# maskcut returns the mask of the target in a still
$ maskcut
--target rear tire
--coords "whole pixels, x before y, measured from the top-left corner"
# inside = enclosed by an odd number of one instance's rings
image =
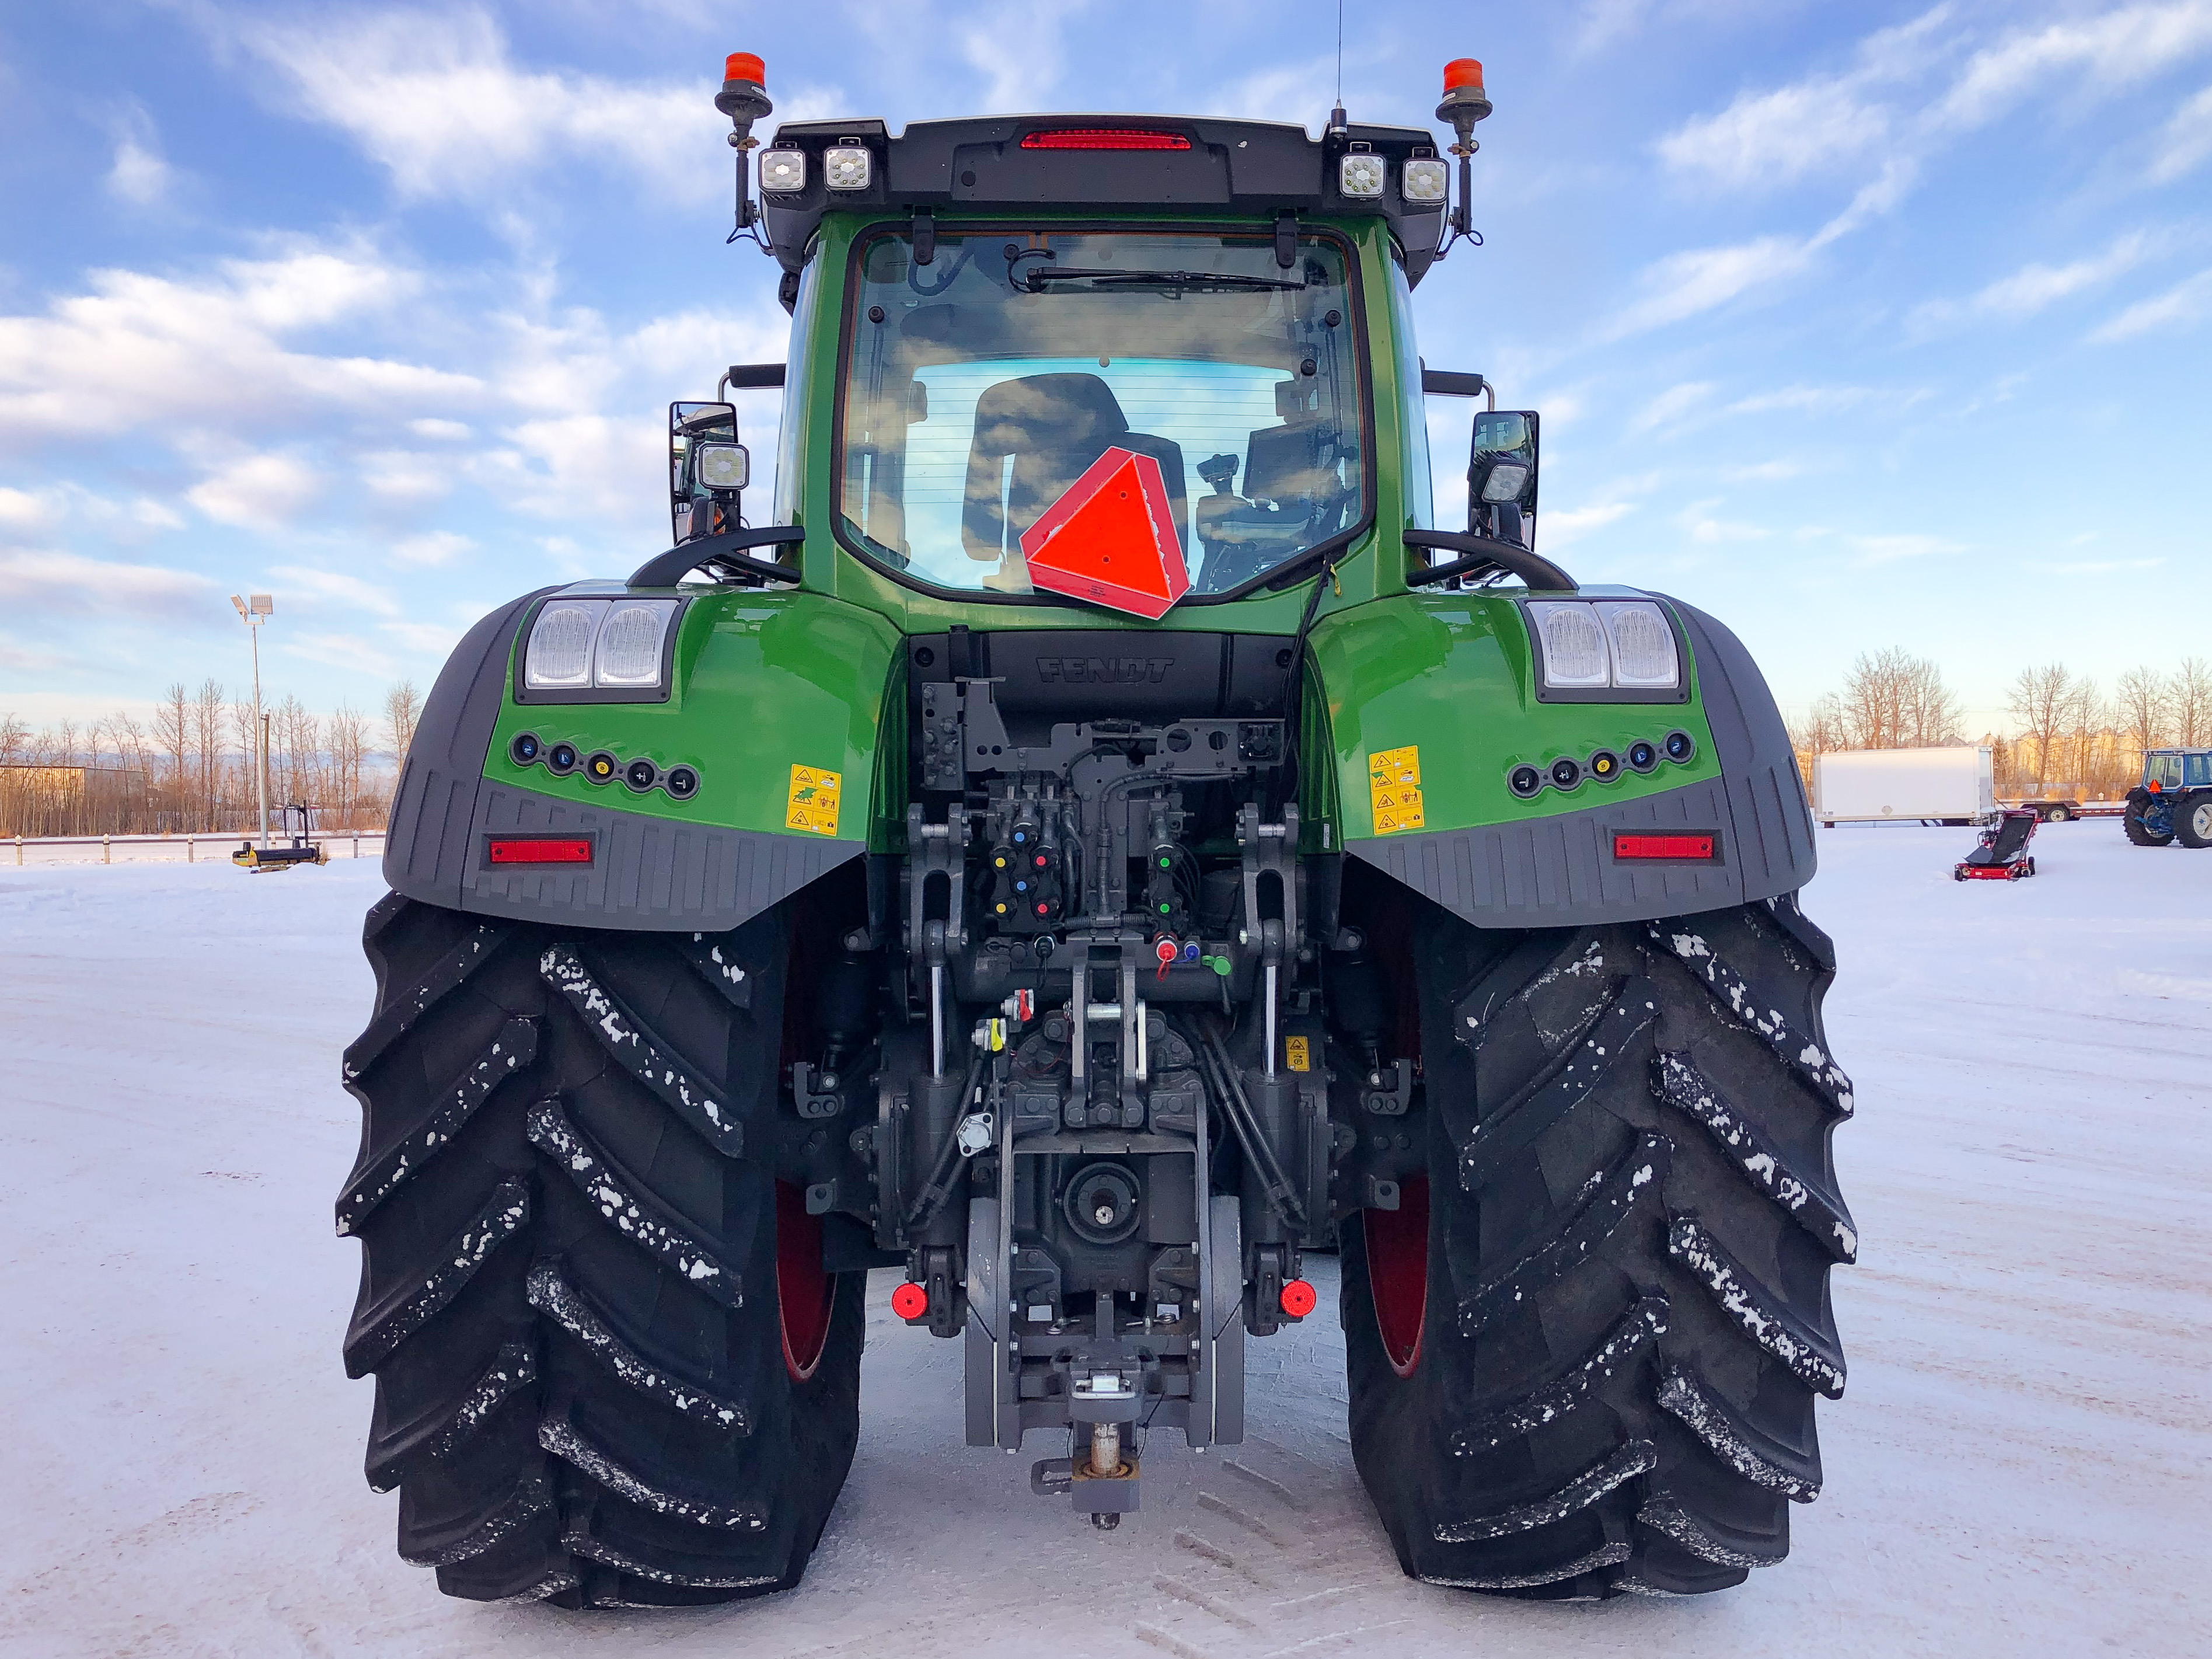
[[[365,1110],[362,1156],[338,1201],[339,1231],[362,1238],[364,1273],[344,1350],[349,1374],[378,1379],[367,1462],[372,1487],[399,1490],[398,1553],[436,1571],[442,1590],[471,1600],[547,1599],[571,1607],[716,1602],[791,1587],[799,1581],[844,1479],[857,1441],[863,1275],[823,1273],[817,1224],[744,1148],[764,1146],[776,1100],[786,943],[781,912],[715,938],[568,932],[465,915],[391,895],[369,914],[363,940],[379,981],[375,1018],[347,1054],[345,1081]]]
[[[1340,1231],[1354,1458],[1408,1575],[1434,1583],[1551,1600],[1715,1591],[1787,1553],[1789,1502],[1809,1502],[1821,1486],[1813,1398],[1841,1394],[1845,1373],[1827,1298],[1827,1270],[1856,1249],[1828,1151],[1832,1126],[1851,1109],[1850,1084],[1826,1056],[1820,1005],[1834,966],[1830,942],[1786,898],[1647,926],[1486,934],[1431,909],[1415,936],[1431,1176],[1419,1203],[1407,1183],[1399,1213],[1355,1216]]]
[[[2142,815],[2148,804],[2147,792],[2138,790],[2130,793],[2123,816],[2124,831],[2130,843],[2142,847],[2162,847],[2170,844],[2176,838],[2171,829],[2163,833],[2154,830],[2145,821]]]

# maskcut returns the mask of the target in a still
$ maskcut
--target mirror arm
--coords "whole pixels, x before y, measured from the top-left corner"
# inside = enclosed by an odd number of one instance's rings
[[[1496,389],[1480,374],[1429,369],[1425,367],[1420,370],[1424,394],[1462,397],[1485,396],[1489,412],[1496,410]]]
[[[633,588],[674,586],[692,569],[725,556],[756,547],[796,544],[805,539],[803,526],[773,526],[727,532],[687,543],[655,556],[633,573],[626,585]],[[763,574],[792,575],[785,568],[763,562]]]
[[[749,390],[781,390],[785,385],[786,364],[730,365],[718,381],[716,401],[725,401],[729,389]]]
[[[1401,540],[1408,547],[1432,548],[1461,554],[1462,557],[1406,576],[1407,586],[1415,588],[1493,566],[1521,579],[1534,590],[1577,592],[1579,584],[1562,568],[1520,545],[1474,534],[1411,528],[1402,533]]]

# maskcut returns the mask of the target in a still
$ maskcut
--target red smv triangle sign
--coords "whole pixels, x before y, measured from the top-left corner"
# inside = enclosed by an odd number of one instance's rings
[[[1157,620],[1188,592],[1190,583],[1164,476],[1157,459],[1118,447],[1109,447],[1019,539],[1032,586]]]

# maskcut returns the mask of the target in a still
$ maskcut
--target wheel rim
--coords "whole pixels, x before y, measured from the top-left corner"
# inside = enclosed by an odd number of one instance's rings
[[[2196,805],[2191,812],[2191,829],[2197,839],[2212,839],[2212,802]]]
[[[1409,1376],[1418,1365],[1425,1325],[1428,1275],[1429,1185],[1425,1178],[1402,1182],[1399,1209],[1393,1211],[1365,1210],[1363,1213],[1369,1277],[1377,1328],[1389,1363],[1400,1377]]]
[[[801,1191],[789,1183],[776,1182],[776,1276],[782,1352],[788,1373],[795,1382],[810,1379],[820,1360],[830,1323],[832,1280],[823,1267],[820,1218],[807,1213]]]

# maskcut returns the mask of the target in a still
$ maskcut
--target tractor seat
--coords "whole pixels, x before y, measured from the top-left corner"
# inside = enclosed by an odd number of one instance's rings
[[[972,559],[998,560],[1003,550],[1018,560],[1018,541],[1109,447],[1117,447],[1156,459],[1167,486],[1179,540],[1184,532],[1187,513],[1185,467],[1180,446],[1168,439],[1133,432],[1112,390],[1100,376],[1085,373],[1051,373],[1000,381],[986,389],[978,402],[965,483],[962,528],[963,545]],[[1010,480],[1005,465],[1010,456],[1013,462]]]
[[[2018,857],[2034,830],[2036,820],[2033,812],[2007,813],[1989,839],[1968,854],[1965,862],[1971,866],[1984,867],[2005,864]]]

